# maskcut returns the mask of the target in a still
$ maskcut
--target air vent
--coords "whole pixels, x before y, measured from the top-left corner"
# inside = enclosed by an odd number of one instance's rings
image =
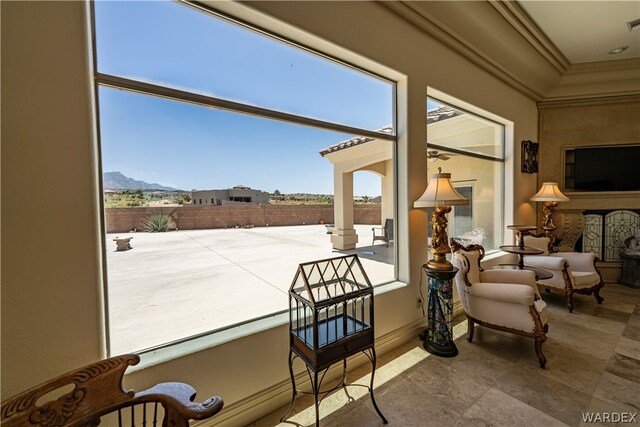
[[[633,20],[626,23],[626,25],[629,31],[634,31],[632,30],[640,28],[640,17],[639,19]]]

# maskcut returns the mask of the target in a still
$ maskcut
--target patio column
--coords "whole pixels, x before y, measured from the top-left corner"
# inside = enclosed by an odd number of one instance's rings
[[[354,228],[353,199],[353,172],[343,172],[334,166],[334,229],[331,238],[334,249],[342,250],[355,249],[358,238]]]
[[[381,177],[381,226],[383,226],[386,219],[394,218],[394,164],[393,160],[388,160],[384,162],[385,166],[384,169],[385,173]]]

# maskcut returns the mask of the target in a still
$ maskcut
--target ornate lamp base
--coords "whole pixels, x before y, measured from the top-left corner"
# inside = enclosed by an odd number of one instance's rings
[[[553,215],[557,206],[558,206],[558,202],[550,201],[546,201],[543,206],[543,216],[544,214],[543,222],[541,227],[546,237],[550,238],[550,245],[553,245],[556,239],[554,235],[555,228],[557,228],[553,220]]]
[[[435,355],[443,357],[453,357],[458,354],[458,350],[453,340],[453,327],[452,323],[453,317],[453,290],[452,285],[453,279],[458,270],[455,267],[450,270],[444,270],[432,269],[426,264],[422,266],[428,278],[428,298],[427,327],[421,337],[424,341],[423,347],[429,352]]]

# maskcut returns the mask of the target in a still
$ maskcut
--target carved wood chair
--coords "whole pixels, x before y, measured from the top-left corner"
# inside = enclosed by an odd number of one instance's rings
[[[468,341],[472,342],[475,324],[532,338],[535,343],[535,349],[540,367],[544,369],[546,364],[546,358],[542,352],[542,345],[546,339],[546,334],[548,330],[546,304],[540,297],[535,280],[535,275],[532,271],[520,270],[498,270],[484,271],[480,265],[485,252],[481,245],[462,246],[452,238],[450,244],[452,251],[452,264],[459,269],[454,279],[463,309],[468,321]]]
[[[599,293],[604,284],[600,271],[596,268],[597,257],[594,253],[562,252],[551,253],[551,243],[549,238],[541,234],[531,234],[524,237],[525,245],[544,251],[542,255],[524,255],[523,260],[525,265],[545,269],[554,274],[552,278],[538,281],[538,286],[550,290],[562,290],[565,294],[568,311],[573,312],[573,293],[589,295],[593,294],[598,304],[601,304],[604,300]]]
[[[114,357],[100,361],[62,375],[8,399],[2,402],[0,425],[4,427],[23,426],[39,426],[43,427],[66,426],[81,426],[94,427],[106,420],[105,425],[117,424],[121,426],[149,425],[155,427],[161,419],[163,427],[188,427],[190,419],[199,420],[211,417],[223,408],[223,400],[219,397],[212,397],[201,403],[193,402],[196,392],[190,385],[175,382],[158,384],[151,388],[140,392],[124,391],[121,384],[124,373],[128,366],[137,364],[140,359],[135,353]]]
[[[385,242],[387,247],[389,246],[389,242],[394,240],[393,233],[393,219],[386,219],[385,222],[384,227],[373,227],[372,230],[373,234],[373,238],[372,245],[374,244],[376,240],[381,240]]]

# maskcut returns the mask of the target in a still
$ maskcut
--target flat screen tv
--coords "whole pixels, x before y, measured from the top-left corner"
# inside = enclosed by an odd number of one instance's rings
[[[573,153],[573,167],[567,169],[567,173],[573,168],[573,189],[577,191],[640,191],[640,144],[629,146],[589,147],[571,149]],[[571,182],[570,178],[567,183]]]

